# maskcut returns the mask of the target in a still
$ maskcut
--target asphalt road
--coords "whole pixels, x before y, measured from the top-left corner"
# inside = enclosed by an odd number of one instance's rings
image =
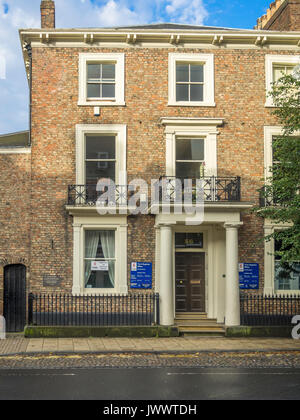
[[[0,400],[114,400],[179,400],[177,401],[216,399],[266,399],[279,400],[300,399],[300,369],[267,368],[263,369],[221,368],[193,368],[105,368],[83,369],[44,369],[40,370],[34,369],[21,370],[13,369],[0,371]]]

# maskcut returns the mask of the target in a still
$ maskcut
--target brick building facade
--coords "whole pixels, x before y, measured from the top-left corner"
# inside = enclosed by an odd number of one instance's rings
[[[169,24],[138,27],[61,30],[55,28],[55,9],[53,1],[41,1],[42,29],[19,30],[31,89],[31,112],[30,147],[1,147],[0,250],[0,307],[4,310],[5,271],[10,265],[23,264],[26,268],[26,293],[69,293],[85,295],[138,292],[131,288],[131,272],[134,262],[152,263],[152,289],[160,294],[161,325],[173,325],[177,312],[200,312],[227,325],[239,325],[239,306],[238,263],[259,263],[259,290],[266,293],[276,293],[274,278],[274,260],[270,253],[274,244],[264,245],[259,239],[274,228],[249,212],[250,207],[259,204],[259,193],[270,159],[272,137],[280,132],[266,93],[278,71],[288,71],[299,63],[299,39],[300,22],[294,17],[300,13],[300,1],[289,0],[279,3],[263,22],[263,29],[241,30]],[[203,223],[193,225],[186,214],[176,215],[171,203],[171,214],[155,213],[149,203],[147,214],[134,215],[127,209],[123,215],[118,208],[115,215],[98,215],[94,199],[97,177],[112,177],[117,185],[124,186],[134,179],[141,178],[151,185],[151,180],[166,176],[169,190],[174,185],[171,177],[194,178],[200,167],[205,175],[205,201]],[[94,272],[90,266],[96,262]]]

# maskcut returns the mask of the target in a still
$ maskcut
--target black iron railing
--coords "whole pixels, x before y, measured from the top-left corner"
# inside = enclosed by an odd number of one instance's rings
[[[153,184],[154,188],[151,192],[153,194],[152,201],[157,200],[156,204],[167,202],[183,201],[189,195],[194,203],[199,192],[204,201],[209,202],[236,202],[241,200],[241,181],[240,177],[205,177],[198,179],[179,179],[175,177],[169,177],[163,176],[157,182]],[[145,205],[150,203],[150,187],[144,191],[138,186],[136,187],[124,185],[118,185],[110,187],[99,188],[96,184],[89,184],[85,185],[70,185],[68,188],[68,205],[77,206],[95,206],[96,204],[108,206],[127,207],[131,197],[139,191],[141,200],[137,205],[143,204],[143,195],[146,199]]]
[[[102,188],[97,190],[97,184],[88,184],[86,185],[69,185],[68,190],[68,205],[85,206],[95,206],[98,200],[101,200],[103,197],[103,204],[108,205],[127,206],[128,200],[132,193],[128,191],[128,185],[117,185],[113,187],[113,194],[109,192],[108,188]]]
[[[259,190],[259,203],[260,207],[266,207],[273,206],[277,204],[276,201],[270,193],[267,193],[266,189],[267,188],[263,187]]]
[[[28,325],[57,326],[127,326],[138,325],[143,326],[159,324],[159,295],[152,293],[141,293],[139,294],[117,295],[75,296],[67,294],[30,294],[28,305]]]
[[[241,201],[241,177],[217,177],[213,176],[209,177],[204,177],[197,179],[181,179],[174,177],[165,176],[161,178],[162,185],[160,187],[161,191],[160,194],[161,200],[171,201],[182,200],[185,194],[189,194],[195,202],[197,198],[202,196],[205,202],[236,202]]]
[[[240,296],[241,321],[241,325],[250,325],[252,326],[257,325],[270,326],[272,325],[277,326],[283,325],[292,326],[291,321],[295,315],[300,315],[300,296],[295,295],[291,296],[284,296],[278,295],[274,296],[254,295],[249,294]]]

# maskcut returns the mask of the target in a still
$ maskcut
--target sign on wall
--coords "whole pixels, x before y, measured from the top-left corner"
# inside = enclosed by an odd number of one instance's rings
[[[240,263],[239,266],[239,275],[240,289],[259,289],[259,264],[257,263]]]
[[[131,288],[134,289],[151,289],[152,287],[152,263],[148,262],[132,262],[131,265]]]
[[[109,270],[108,261],[92,261],[91,264],[91,271],[107,271]]]
[[[43,276],[43,287],[56,287],[61,285],[62,279],[61,277],[53,275],[49,275],[45,274]]]

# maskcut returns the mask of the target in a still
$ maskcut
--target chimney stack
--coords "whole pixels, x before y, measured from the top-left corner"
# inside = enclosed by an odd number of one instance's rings
[[[42,0],[40,8],[41,12],[41,28],[46,28],[51,29],[55,28],[55,4],[53,0]]]

